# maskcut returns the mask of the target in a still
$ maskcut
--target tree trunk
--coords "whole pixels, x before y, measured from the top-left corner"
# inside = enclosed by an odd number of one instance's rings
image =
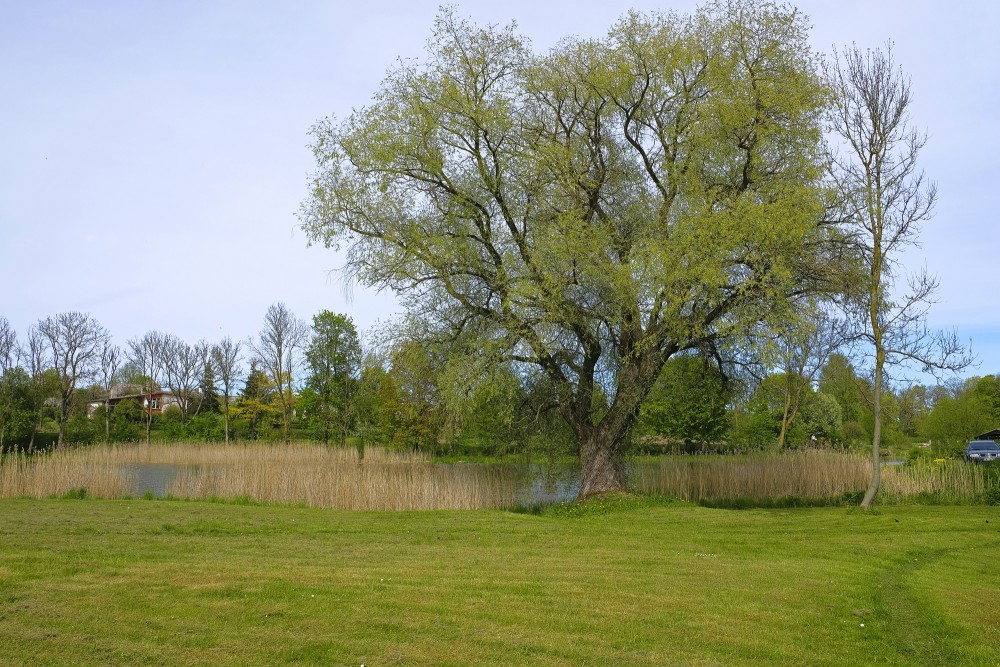
[[[59,430],[58,437],[57,446],[62,447],[65,443],[65,432],[68,419],[69,401],[64,394],[61,401],[60,410]]]
[[[869,510],[880,487],[881,467],[880,454],[881,420],[881,378],[883,367],[882,358],[878,351],[876,361],[876,368],[874,380],[873,413],[874,421],[872,447],[872,478],[861,504],[862,509]]]
[[[594,428],[581,446],[580,452],[581,472],[581,482],[578,499],[583,500],[593,495],[614,491],[624,491],[626,487],[626,479],[623,456],[623,438],[614,438],[604,429]]]

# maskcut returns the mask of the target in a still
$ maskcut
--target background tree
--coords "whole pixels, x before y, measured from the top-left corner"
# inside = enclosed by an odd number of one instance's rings
[[[123,356],[120,348],[112,343],[109,339],[102,343],[99,357],[98,372],[98,378],[105,393],[104,410],[105,432],[106,442],[111,443],[111,415],[110,402],[111,394]]]
[[[448,417],[445,400],[439,381],[440,373],[445,359],[420,341],[404,340],[399,342],[391,349],[389,374],[392,378],[393,395],[384,397],[392,401],[389,406],[395,409],[395,427],[392,444],[397,448],[406,449],[434,451],[442,441]]]
[[[215,366],[213,355],[213,347],[203,340],[194,346],[199,360],[200,375],[195,412],[196,417],[203,411],[207,413],[219,413],[220,409]]]
[[[362,358],[360,342],[354,325],[349,317],[325,310],[314,316],[312,328],[313,335],[305,351],[307,370],[306,385],[316,396],[315,407],[324,445],[329,443],[331,429],[337,429],[341,446],[345,445],[355,411],[353,401]]]
[[[914,384],[901,390],[898,397],[900,428],[902,432],[907,438],[914,439],[920,437],[924,423],[933,405],[932,395],[926,386],[919,384]]]
[[[12,371],[17,365],[18,348],[16,333],[5,317],[0,316],[0,452],[4,451],[5,441],[13,411],[14,397],[14,379]]]
[[[842,424],[841,439],[846,446],[858,446],[863,444],[866,439],[870,441],[871,435],[864,425],[872,390],[871,384],[868,380],[859,377],[849,359],[844,354],[836,353],[831,355],[820,373],[818,385],[820,392],[833,397],[841,408]]]
[[[46,409],[45,406],[48,399],[58,395],[60,383],[58,373],[49,363],[47,356],[47,341],[37,327],[33,326],[28,330],[21,354],[22,361],[30,378],[29,409],[31,413],[31,428],[27,448],[29,453],[34,451],[38,432],[42,427]]]
[[[808,310],[804,315],[791,320],[791,326],[786,327],[777,340],[778,358],[783,371],[784,387],[784,402],[781,425],[777,442],[779,450],[785,446],[789,429],[802,406],[804,395],[811,394],[813,385],[830,356],[843,344],[845,335],[843,324],[821,309],[815,307]]]
[[[234,387],[238,377],[242,373],[241,364],[241,343],[226,337],[212,348],[211,355],[223,389],[223,410],[225,425],[225,442],[228,443],[230,439],[230,405]]]
[[[295,398],[294,387],[294,377],[297,366],[296,354],[302,346],[308,333],[308,326],[292,314],[283,303],[278,302],[269,307],[265,315],[264,324],[256,340],[251,340],[250,345],[263,371],[267,374],[273,385],[282,413],[282,430],[284,442],[288,445],[291,441],[291,429]]]
[[[388,446],[393,442],[398,423],[400,411],[399,393],[392,375],[384,367],[379,355],[368,353],[363,360],[357,390],[354,399],[357,418],[357,431],[362,451],[365,444],[370,442]]]
[[[60,383],[59,390],[59,430],[58,443],[60,447],[65,441],[65,432],[73,397],[79,381],[90,376],[96,369],[101,347],[109,338],[109,333],[91,315],[77,312],[67,312],[40,320],[37,325],[37,329],[47,342],[47,350],[52,360],[51,366],[58,374]]]
[[[271,419],[278,418],[281,410],[274,405],[275,387],[268,375],[257,366],[257,360],[252,358],[250,369],[246,379],[244,387],[238,399],[232,409],[234,417],[246,424],[246,437],[251,440],[256,440],[260,438],[264,427],[270,428]]]
[[[982,379],[973,377],[961,383],[957,383],[950,389],[939,394],[923,425],[922,434],[930,441],[932,451],[941,456],[956,456],[969,439],[996,427],[996,421],[987,397],[975,389]]]
[[[134,369],[138,374],[134,379],[140,380],[145,402],[145,432],[147,445],[150,441],[153,416],[152,407],[152,394],[159,390],[164,365],[163,360],[167,337],[153,329],[138,339],[133,339],[128,342],[129,349],[127,355]]]
[[[718,441],[724,436],[730,424],[727,406],[731,398],[731,392],[726,378],[716,365],[697,355],[679,355],[668,360],[641,410],[640,423],[644,433],[668,437],[690,443],[706,443]]]
[[[883,388],[890,368],[914,363],[926,369],[959,370],[971,362],[954,334],[928,332],[925,317],[938,282],[925,271],[905,276],[908,287],[897,296],[896,285],[900,274],[899,255],[906,247],[918,245],[919,223],[931,217],[936,199],[936,186],[917,168],[917,161],[927,136],[909,125],[909,113],[912,101],[909,79],[893,64],[891,44],[883,50],[861,51],[857,46],[836,53],[826,71],[834,92],[830,116],[831,126],[845,150],[831,154],[832,175],[840,200],[841,214],[867,277],[853,313],[856,339],[864,343],[871,365],[873,390],[872,479],[861,506],[869,509],[880,486]]]
[[[197,391],[204,374],[203,358],[198,349],[173,335],[168,335],[162,338],[162,364],[166,386],[176,399],[180,412],[181,424],[186,424],[189,412],[198,400]]]
[[[676,14],[626,15],[601,42],[567,38],[550,52],[535,56],[511,28],[475,28],[446,9],[437,21],[428,59],[392,70],[372,102],[341,124],[323,121],[312,129],[319,170],[300,218],[311,241],[347,249],[347,271],[364,285],[393,288],[434,338],[457,341],[449,362],[479,375],[484,362],[531,364],[546,374],[558,397],[558,412],[575,434],[581,460],[581,497],[625,486],[623,455],[642,403],[667,359],[681,351],[710,348],[766,320],[787,317],[790,297],[823,287],[829,274],[818,188],[823,90],[807,40],[807,25],[801,14],[773,5],[747,1],[712,4],[685,18]]]

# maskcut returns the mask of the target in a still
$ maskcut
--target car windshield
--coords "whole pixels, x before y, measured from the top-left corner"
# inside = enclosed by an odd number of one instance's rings
[[[968,449],[972,451],[1000,451],[1000,445],[994,442],[969,442]]]

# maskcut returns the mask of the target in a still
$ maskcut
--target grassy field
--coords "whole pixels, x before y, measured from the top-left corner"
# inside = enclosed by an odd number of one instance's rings
[[[638,503],[557,507],[540,516],[495,511],[349,512],[310,508],[140,500],[0,500],[0,665],[420,665],[1000,665],[1000,510],[994,507],[891,506],[868,514],[845,508],[740,511],[708,509],[685,503],[658,506]]]

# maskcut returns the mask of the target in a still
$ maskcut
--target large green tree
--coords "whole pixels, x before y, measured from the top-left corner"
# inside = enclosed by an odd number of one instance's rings
[[[362,360],[361,347],[356,329],[350,317],[324,310],[313,317],[312,336],[304,351],[307,367],[306,387],[315,395],[314,408],[324,444],[329,444],[331,432],[336,431],[341,445],[345,445],[355,414],[353,401]]]
[[[433,337],[457,342],[449,361],[467,369],[472,383],[490,366],[508,362],[538,366],[556,389],[559,412],[575,434],[581,459],[581,497],[625,486],[623,453],[643,401],[667,359],[684,350],[711,347],[770,318],[783,318],[795,298],[818,287],[827,275],[821,200],[818,191],[823,90],[807,40],[807,20],[792,9],[750,0],[709,4],[690,15],[628,13],[600,40],[569,38],[546,53],[534,53],[512,27],[475,27],[445,9],[437,22],[426,59],[393,68],[371,102],[341,123],[324,119],[312,129],[318,169],[300,219],[311,241],[347,250],[347,272],[363,285],[395,289]]]

